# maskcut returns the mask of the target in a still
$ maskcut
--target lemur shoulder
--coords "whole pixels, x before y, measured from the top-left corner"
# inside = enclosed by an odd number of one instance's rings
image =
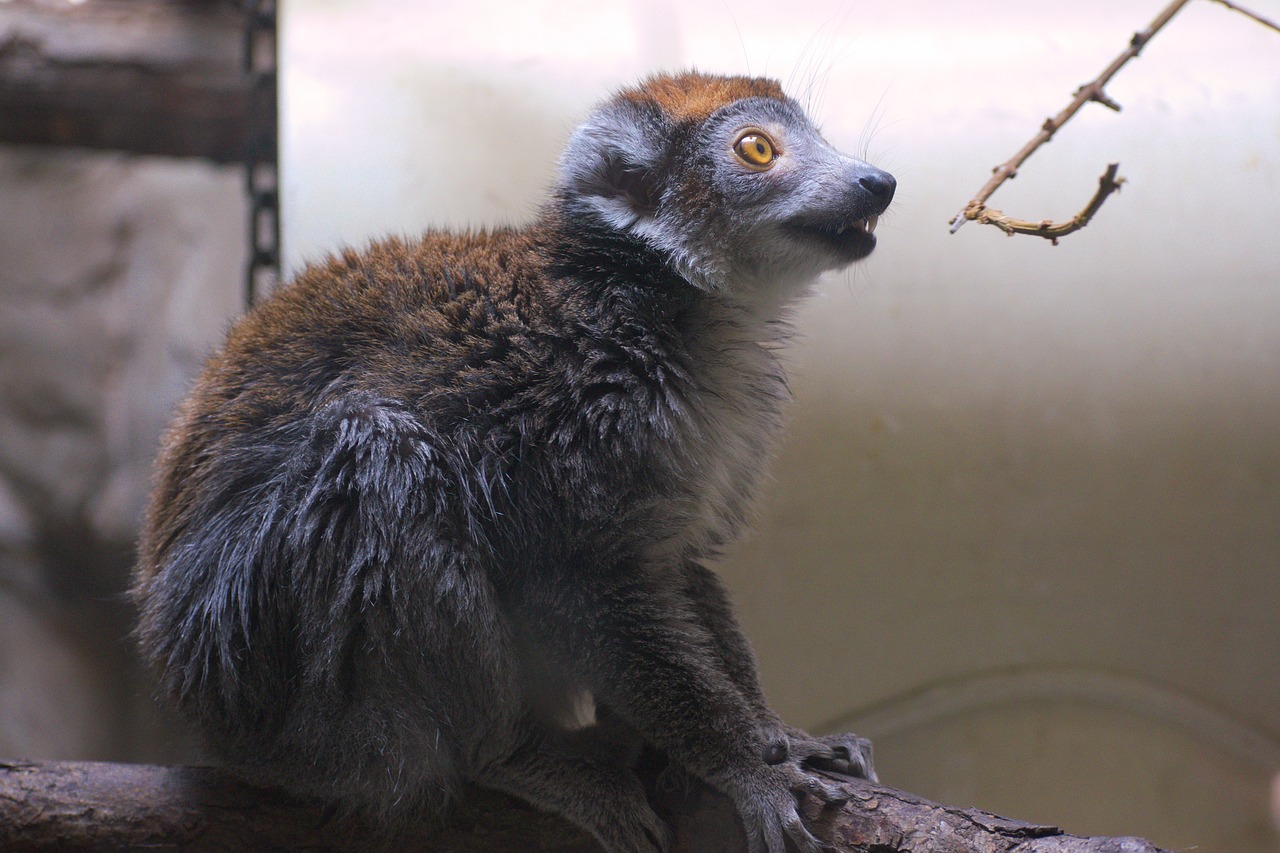
[[[142,614],[137,634],[166,697],[189,715],[220,759],[245,777],[336,802],[393,825],[439,808],[465,782],[504,790],[577,821],[613,853],[665,850],[671,834],[647,802],[631,762],[642,745],[728,795],[738,807],[752,853],[784,853],[784,836],[809,853],[822,849],[800,820],[794,792],[826,790],[815,768],[874,778],[868,742],[851,734],[816,738],[784,724],[768,706],[720,580],[702,563],[743,532],[788,394],[774,347],[785,337],[784,312],[820,273],[848,265],[873,251],[875,223],[895,192],[892,176],[833,149],[774,81],[689,73],[652,77],[602,103],[569,140],[550,199],[528,227],[386,240],[309,267],[238,322],[210,361],[164,440],[133,590]]]

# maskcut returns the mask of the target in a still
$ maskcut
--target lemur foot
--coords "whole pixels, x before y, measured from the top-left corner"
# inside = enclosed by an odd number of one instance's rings
[[[617,838],[610,838],[610,850],[626,851],[640,850],[646,853],[669,853],[673,845],[674,837],[672,831],[668,825],[650,810],[645,810],[626,816],[628,820],[620,821],[613,831],[617,833]],[[602,832],[598,837],[604,837]],[[614,820],[619,816],[613,815]]]

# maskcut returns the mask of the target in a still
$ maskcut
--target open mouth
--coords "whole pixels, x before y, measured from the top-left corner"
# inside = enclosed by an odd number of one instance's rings
[[[791,230],[795,233],[822,243],[843,258],[854,260],[870,254],[876,243],[874,235],[878,222],[878,216],[873,214],[864,218],[839,223],[821,222],[810,220],[796,220],[791,223]]]
[[[878,224],[878,215],[872,215],[866,218],[857,220],[849,224],[843,225],[836,229],[836,234],[839,235],[850,229],[860,231],[868,235],[873,234]]]

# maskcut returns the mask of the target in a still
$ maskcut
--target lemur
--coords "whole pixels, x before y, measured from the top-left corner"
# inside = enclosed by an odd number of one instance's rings
[[[571,136],[549,199],[529,226],[385,240],[308,267],[237,322],[211,358],[163,441],[132,594],[141,612],[137,636],[166,697],[189,716],[217,756],[242,777],[349,807],[387,825],[440,810],[463,783],[503,790],[582,825],[611,853],[666,850],[672,834],[647,801],[632,762],[641,744],[732,798],[753,853],[821,850],[798,813],[797,792],[837,796],[818,769],[874,779],[869,742],[854,735],[815,737],[783,723],[765,702],[753,656],[718,577],[704,564],[743,533],[789,397],[776,346],[787,337],[786,310],[820,273],[845,267],[873,251],[875,224],[896,191],[893,176],[835,150],[773,80],[688,73],[652,77],[602,103]]]

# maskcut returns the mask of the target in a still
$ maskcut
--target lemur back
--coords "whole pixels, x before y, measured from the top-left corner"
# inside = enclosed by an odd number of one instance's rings
[[[823,787],[812,767],[871,776],[869,744],[854,736],[814,738],[783,724],[768,707],[722,586],[702,563],[743,532],[780,423],[787,390],[774,347],[785,337],[784,310],[817,275],[870,254],[875,222],[894,194],[893,177],[833,150],[772,80],[687,74],[654,77],[602,104],[570,139],[551,198],[529,227],[387,240],[310,267],[239,322],[206,368],[163,442],[135,583],[141,648],[159,674],[162,693],[191,717],[217,755],[246,777],[333,801],[394,825],[440,807],[463,782],[503,789],[579,822],[610,851],[663,850],[671,834],[646,801],[629,760],[636,752],[593,752],[599,734],[660,750],[676,765],[734,798],[753,852],[782,853],[784,834],[805,850],[821,849],[800,821],[793,791]]]

